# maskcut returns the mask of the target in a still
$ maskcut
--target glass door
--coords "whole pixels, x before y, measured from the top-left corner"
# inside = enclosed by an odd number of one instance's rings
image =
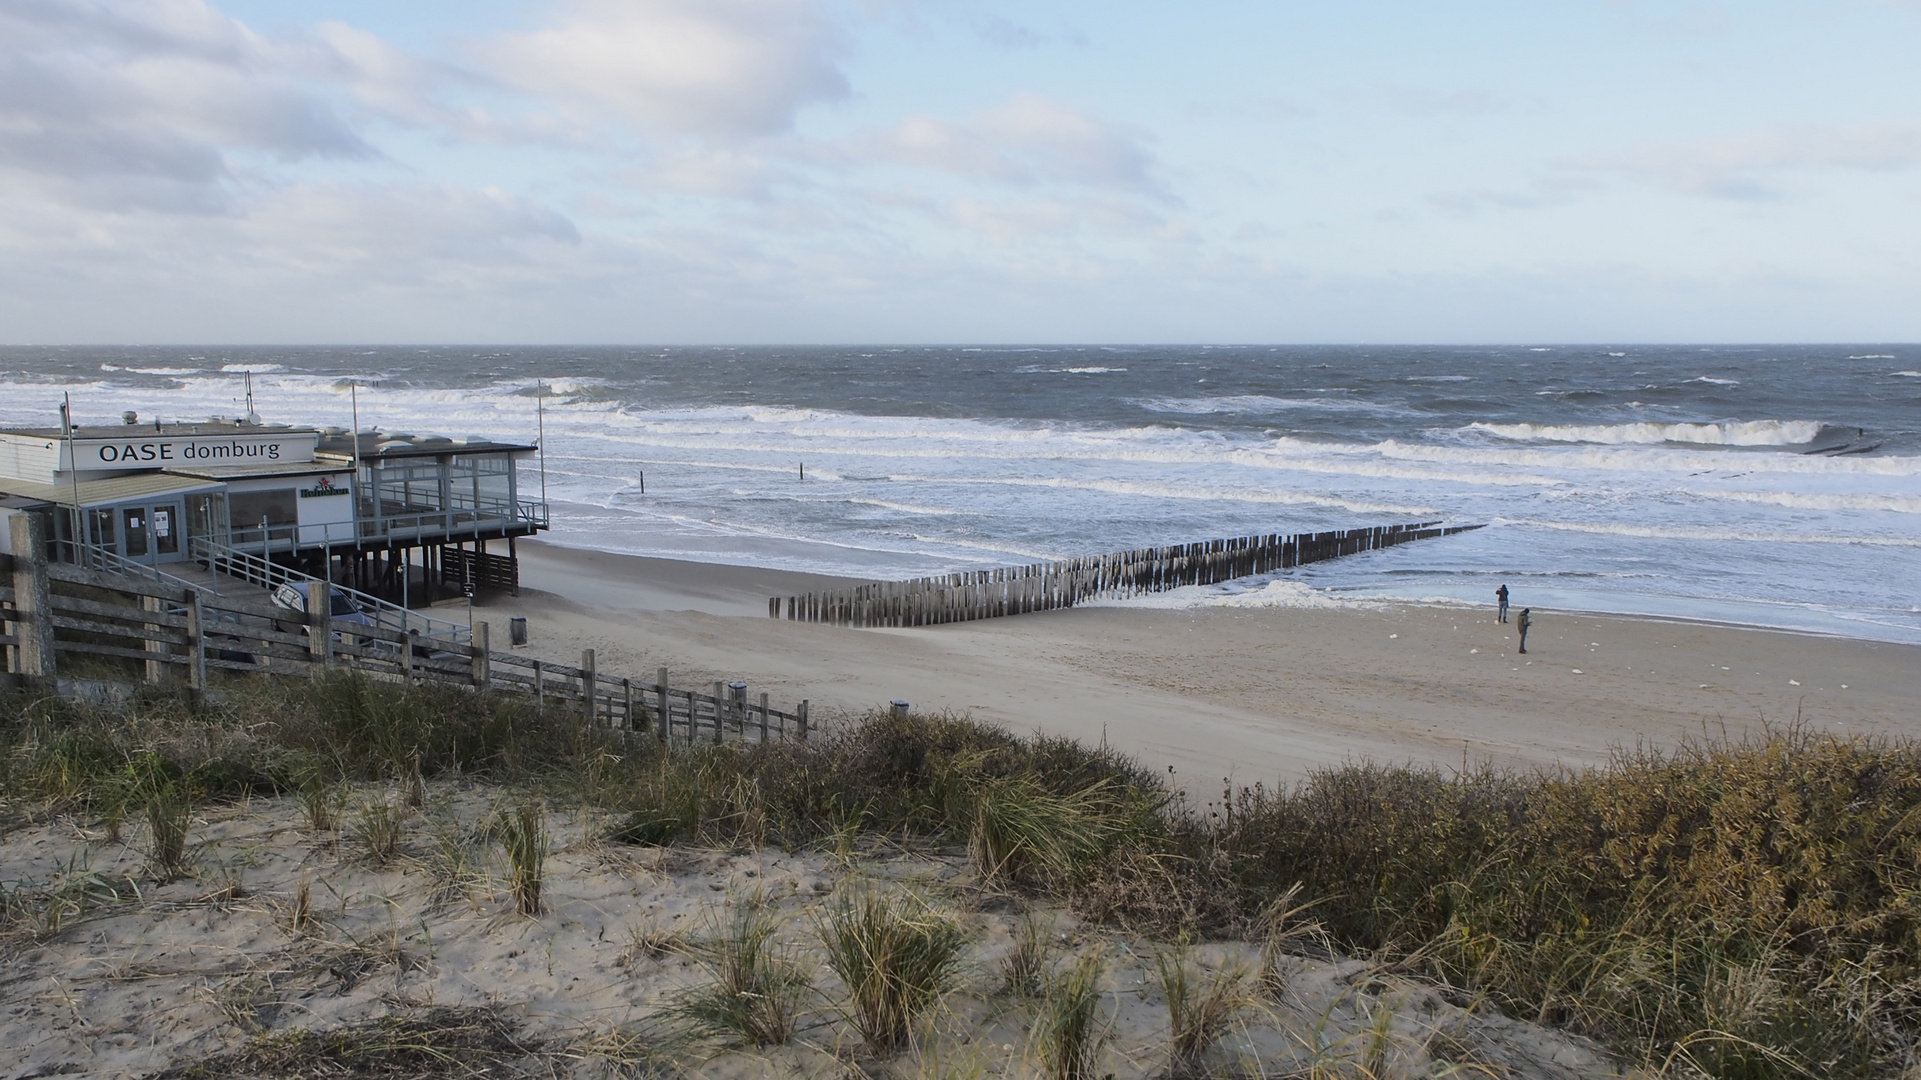
[[[149,528],[149,512],[147,507],[121,507],[120,516],[123,543],[121,555],[134,561],[151,562]]]
[[[185,522],[181,504],[169,503],[151,506],[149,518],[149,529],[155,562],[178,561],[184,557],[182,532]]]
[[[113,549],[111,538],[116,526],[119,536],[118,553],[129,560],[150,564],[178,561],[185,558],[182,530],[185,523],[182,504],[177,502],[133,506],[121,506],[108,514],[100,531],[108,538],[107,548]]]

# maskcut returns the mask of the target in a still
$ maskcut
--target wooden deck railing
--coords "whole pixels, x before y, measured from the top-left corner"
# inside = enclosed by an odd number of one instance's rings
[[[666,667],[651,682],[601,673],[593,650],[585,650],[580,667],[550,663],[516,653],[491,651],[488,623],[475,624],[471,641],[454,642],[390,628],[330,618],[328,590],[308,589],[308,611],[300,612],[253,600],[207,594],[161,579],[95,570],[48,560],[45,519],[22,512],[9,520],[14,555],[0,554],[0,647],[5,649],[6,671],[17,681],[50,687],[81,668],[80,658],[97,658],[107,665],[126,664],[146,684],[183,686],[196,696],[208,691],[210,671],[311,677],[339,667],[412,686],[434,683],[525,695],[539,711],[568,711],[592,727],[692,741],[764,740],[808,735],[808,701],[787,710],[772,708],[765,692],[750,702],[743,684],[712,684],[712,692],[671,686]]]

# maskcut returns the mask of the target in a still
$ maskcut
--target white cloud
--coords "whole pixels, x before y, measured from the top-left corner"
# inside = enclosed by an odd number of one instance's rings
[[[1050,182],[1154,192],[1159,188],[1151,173],[1152,158],[1135,139],[1069,105],[1025,92],[960,123],[926,115],[909,117],[892,129],[857,140],[848,150],[856,159],[883,160],[903,165],[1018,184]]]
[[[1655,144],[1563,162],[1560,167],[1573,172],[1617,175],[1650,181],[1680,193],[1728,199],[1767,200],[1781,196],[1780,175],[1796,171],[1833,170],[1886,172],[1908,168],[1921,160],[1921,123],[1885,123],[1847,126],[1780,128],[1738,136],[1684,143]]]
[[[290,76],[281,50],[199,0],[133,0],[110,7],[81,0],[0,0],[0,191],[115,210],[137,207],[202,212],[223,208],[237,174],[234,155],[250,153],[277,160],[372,157],[375,153],[328,105]]]
[[[849,88],[837,65],[841,37],[820,0],[569,0],[557,22],[543,29],[496,38],[476,45],[473,53],[482,65],[509,84],[588,113],[618,117],[643,130],[725,137],[766,135],[788,129],[802,105],[844,96]]]

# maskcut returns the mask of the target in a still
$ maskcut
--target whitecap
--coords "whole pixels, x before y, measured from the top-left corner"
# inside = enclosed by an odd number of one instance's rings
[[[1472,380],[1470,376],[1458,375],[1416,375],[1406,377],[1406,381],[1415,382],[1463,382]]]
[[[162,376],[169,376],[190,375],[200,373],[201,369],[197,368],[171,367],[125,367],[103,363],[99,366],[102,371],[109,372],[124,372]]]
[[[1921,371],[1911,370],[1905,370],[1891,373],[1893,377],[1921,378]]]
[[[1716,378],[1703,375],[1685,381],[1690,382],[1724,386],[1731,386],[1740,385],[1738,380],[1730,379]]]
[[[1142,408],[1155,412],[1196,415],[1231,414],[1258,414],[1297,410],[1313,410],[1339,412],[1357,412],[1408,415],[1410,411],[1399,407],[1349,399],[1285,398],[1254,394],[1215,397],[1146,399],[1137,402]]]
[[[238,373],[259,374],[281,372],[286,370],[285,365],[270,363],[229,363],[221,367],[220,371],[224,373]]]
[[[1817,421],[1760,420],[1669,424],[1645,422],[1614,425],[1567,425],[1474,423],[1468,427],[1504,438],[1519,440],[1613,444],[1656,444],[1669,442],[1732,446],[1779,446],[1805,444],[1814,440],[1823,426]]]
[[[1848,356],[1849,360],[1888,359],[1895,359],[1896,357],[1891,354],[1868,354],[1870,355]]]

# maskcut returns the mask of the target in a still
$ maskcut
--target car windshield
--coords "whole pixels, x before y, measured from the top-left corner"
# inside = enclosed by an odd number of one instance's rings
[[[337,591],[331,594],[331,614],[335,617],[359,613],[359,609],[349,596]]]

